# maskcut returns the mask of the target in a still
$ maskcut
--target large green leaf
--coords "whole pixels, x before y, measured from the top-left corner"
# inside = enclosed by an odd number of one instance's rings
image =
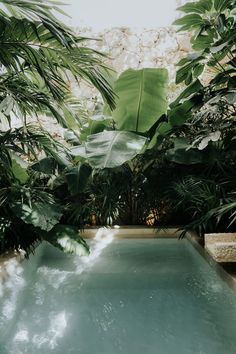
[[[31,205],[23,203],[15,203],[12,209],[16,216],[24,221],[25,223],[30,224],[41,229],[41,230],[50,231],[59,221],[62,215],[61,209],[59,205],[39,202],[35,202],[35,203]]]
[[[195,13],[202,14],[206,12],[206,7],[204,6],[202,1],[197,1],[199,2],[193,2],[187,3],[184,5],[178,8],[178,10],[187,13]]]
[[[157,128],[155,133],[150,142],[148,145],[148,149],[152,149],[157,143],[163,140],[163,136],[164,137],[170,133],[173,128],[171,124],[167,122],[161,122]]]
[[[67,225],[59,224],[57,224],[50,232],[42,234],[43,238],[66,253],[72,253],[80,256],[84,256],[89,254],[89,248],[87,244],[79,234],[78,229],[75,227]]]
[[[147,140],[148,139],[144,137],[131,132],[119,131],[105,131],[100,133],[91,135],[87,138],[85,145],[86,156],[90,164],[94,168],[111,168],[116,167],[121,165],[125,162],[134,158],[137,154],[141,152]]]
[[[89,165],[85,164],[79,164],[79,165],[69,170],[66,174],[66,179],[70,193],[71,195],[75,195],[83,191],[85,188],[87,184],[92,171],[91,167]]]
[[[17,180],[22,184],[24,184],[28,181],[29,177],[27,170],[28,164],[17,155],[13,153],[11,153],[11,157],[12,161],[11,167],[12,173]]]
[[[204,22],[201,16],[197,14],[189,14],[177,19],[174,23],[174,25],[177,25],[182,26],[178,31],[190,30],[194,28],[196,28],[204,24]]]
[[[191,147],[185,139],[181,138],[177,139],[175,139],[174,144],[174,148],[168,150],[166,154],[166,158],[171,161],[179,164],[190,165],[198,164],[202,162],[203,160],[203,156],[201,152],[197,149],[189,148]]]
[[[139,132],[147,132],[161,116],[166,113],[167,107],[167,87],[168,73],[166,69],[144,68],[146,69],[136,70],[130,69],[121,74],[121,75],[116,82],[114,88],[115,92],[118,97],[116,101],[116,108],[113,112],[112,115],[117,125],[117,129]]]
[[[47,175],[51,175],[55,174],[56,169],[58,165],[55,159],[51,157],[45,157],[36,162],[30,166],[33,170]]]
[[[217,11],[223,11],[229,6],[230,2],[229,0],[214,0],[214,6]]]

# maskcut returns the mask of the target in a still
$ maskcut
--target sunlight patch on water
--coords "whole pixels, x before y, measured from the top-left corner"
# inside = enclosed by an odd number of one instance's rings
[[[17,332],[14,338],[14,341],[19,342],[29,342],[29,334],[28,330],[24,329],[25,330],[21,330]]]
[[[10,353],[25,353],[24,349],[26,344],[31,346],[27,348],[34,348],[43,352],[44,350],[47,354],[49,350],[54,350],[58,346],[58,342],[64,335],[67,326],[68,320],[68,314],[64,311],[57,313],[49,313],[49,325],[42,333],[33,334],[29,328],[28,330],[24,323],[18,324],[18,329],[13,339],[11,348]]]
[[[90,254],[87,256],[80,256],[76,255],[69,257],[73,265],[72,269],[66,270],[51,267],[47,264],[39,266],[35,275],[36,279],[31,289],[33,298],[38,309],[33,316],[33,321],[37,327],[43,305],[48,301],[47,295],[50,288],[58,289],[62,289],[68,281],[71,276],[76,276],[89,269],[99,260],[101,254],[107,246],[111,244],[118,229],[100,228],[93,239],[89,241],[90,247]],[[23,346],[33,346],[36,350],[49,352],[57,347],[60,339],[63,338],[68,323],[68,319],[71,315],[67,310],[61,309],[59,313],[55,311],[48,313],[48,320],[43,327],[43,331],[34,330],[26,325],[26,318],[30,315],[21,311],[21,318],[17,324],[15,333],[12,337],[10,347],[10,353],[24,353]],[[20,305],[18,300],[23,298],[20,295],[26,286],[27,280],[24,270],[25,263],[19,264],[17,260],[13,259],[8,262],[6,269],[6,278],[3,285],[1,310],[0,311],[0,330],[7,326],[14,325],[14,319],[17,314],[17,309]],[[108,324],[104,324],[104,330],[109,328],[112,324],[112,322]],[[106,307],[104,311],[109,313],[110,309]],[[78,288],[84,284],[81,282]]]
[[[70,271],[65,271],[57,268],[53,268],[46,266],[42,266],[38,268],[37,272],[42,278],[46,279],[48,284],[54,288],[59,289],[67,279],[70,276],[74,274],[81,274],[86,270],[92,267],[99,258],[102,252],[114,239],[114,235],[118,233],[118,229],[104,228],[99,228],[94,238],[90,242],[90,254],[85,256],[75,256],[72,258],[75,269]],[[35,283],[35,291],[39,294],[35,295],[38,297],[38,303],[42,303],[42,295],[46,290],[39,287]]]
[[[67,312],[63,311],[58,314],[54,315],[50,314],[50,323],[49,327],[46,331],[41,334],[38,334],[34,335],[32,340],[34,345],[39,349],[46,344],[51,350],[55,349],[55,347],[59,344],[57,343],[58,339],[63,338],[64,333],[67,326],[67,318],[66,313]]]
[[[84,257],[77,258],[76,257],[74,262],[76,266],[76,272],[77,274],[81,274],[84,270],[93,266],[94,264],[98,259],[102,252],[108,245],[112,243],[114,236],[118,233],[118,229],[114,229],[103,227],[99,228],[96,234],[94,239],[91,241],[90,246],[90,253],[89,255]]]
[[[37,271],[38,274],[47,279],[48,284],[50,284],[53,288],[57,289],[61,286],[68,276],[74,273],[73,271],[65,271],[58,269],[54,268],[50,268],[46,266],[41,266]],[[46,289],[42,289],[38,288],[39,293],[45,290]]]
[[[3,280],[0,284],[0,299],[2,296],[3,300],[1,305],[0,320],[0,328],[3,320],[9,320],[13,318],[17,305],[18,294],[26,284],[25,280],[22,276],[23,272],[23,268],[21,264],[14,258],[7,261],[5,265],[5,276]]]

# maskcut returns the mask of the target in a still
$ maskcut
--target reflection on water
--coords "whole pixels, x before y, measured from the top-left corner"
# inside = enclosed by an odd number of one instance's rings
[[[25,286],[25,281],[23,277],[23,267],[15,258],[9,260],[6,264],[4,278],[6,279],[0,279],[0,299],[2,299],[1,304],[0,324],[0,328],[5,325],[5,321],[12,319],[16,310],[18,296],[21,290]]]
[[[35,334],[32,341],[36,348],[40,349],[44,344],[51,349],[53,349],[58,345],[57,341],[59,338],[63,338],[64,332],[66,328],[67,324],[66,314],[65,311],[63,311],[55,315],[50,315],[50,323],[48,329],[42,333],[40,334]]]
[[[12,279],[5,283],[2,297],[0,321],[1,325],[0,354],[80,354],[229,354],[235,354],[236,340],[236,296],[187,241],[170,240],[114,239],[114,230],[101,229],[90,243],[91,254],[86,257],[66,255],[48,245],[42,247],[42,252],[23,264],[11,266]]]
[[[72,260],[75,267],[69,271],[64,271],[63,269],[53,268],[51,264],[48,266],[42,264],[35,270],[36,276],[36,282],[34,277],[28,281],[33,282],[31,289],[27,289],[27,282],[24,278],[24,267],[30,266],[31,261],[26,261],[22,265],[15,259],[9,260],[6,267],[6,280],[0,280],[0,327],[1,339],[3,339],[5,334],[8,350],[4,349],[4,353],[28,353],[33,354],[32,349],[27,350],[26,348],[34,348],[54,351],[53,350],[57,347],[59,338],[62,338],[66,329],[68,320],[71,314],[63,310],[58,312],[52,311],[48,312],[47,321],[41,318],[39,314],[34,313],[31,319],[32,322],[28,324],[29,309],[24,309],[25,301],[24,296],[28,296],[27,290],[31,290],[34,296],[34,303],[30,305],[35,307],[34,311],[38,311],[39,306],[44,307],[47,301],[49,286],[56,290],[61,288],[69,277],[80,274],[94,265],[102,252],[112,241],[114,236],[117,231],[107,228],[102,228],[97,231],[94,239],[90,243],[90,255],[81,257],[73,256],[67,257],[58,252],[60,257]],[[32,327],[33,322],[38,325],[39,331],[35,334]],[[9,334],[15,326],[16,327],[15,336],[11,339]],[[53,308],[58,309],[61,304],[54,302]],[[42,332],[40,326],[45,322],[44,330]],[[23,304],[23,308],[22,313],[20,308]],[[0,341],[0,349],[2,344]],[[8,327],[8,330],[3,330]]]
[[[65,311],[63,311],[55,315],[50,314],[50,323],[48,328],[43,332],[39,334],[35,334],[31,338],[32,333],[25,327],[17,331],[13,339],[16,344],[16,348],[13,349],[17,352],[17,348],[19,348],[19,343],[29,343],[31,339],[35,349],[41,349],[45,346],[46,348],[55,349],[58,343],[58,339],[63,338],[64,332],[66,328],[67,324],[67,317]]]
[[[93,266],[96,261],[100,255],[104,248],[106,248],[113,240],[118,231],[116,229],[112,229],[103,227],[103,228],[98,229],[94,239],[90,242],[90,253],[88,256],[75,259],[76,271],[79,274],[89,267]]]

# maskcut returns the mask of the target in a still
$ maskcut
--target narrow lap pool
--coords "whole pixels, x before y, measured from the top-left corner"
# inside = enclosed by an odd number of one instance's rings
[[[87,259],[65,255],[48,245],[41,245],[33,258],[19,266],[12,265],[15,276],[8,282],[0,300],[1,307],[0,320],[0,354],[48,354],[52,353],[65,354],[203,354],[236,354],[236,295],[197,251],[193,247],[188,240],[164,239],[115,239],[101,244],[92,241],[92,255]]]

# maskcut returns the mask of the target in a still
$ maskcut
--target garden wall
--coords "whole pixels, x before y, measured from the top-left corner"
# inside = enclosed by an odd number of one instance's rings
[[[181,90],[183,86],[179,85],[177,90],[175,83],[176,65],[180,59],[184,57],[190,50],[189,36],[186,34],[176,33],[176,28],[173,26],[162,28],[147,28],[142,30],[127,28],[112,28],[100,33],[94,33],[92,29],[86,28],[77,30],[80,35],[89,38],[95,38],[99,40],[89,40],[87,45],[97,50],[108,54],[109,58],[105,60],[118,74],[129,68],[137,69],[145,67],[160,67],[167,68],[169,73],[169,101],[173,100]],[[71,80],[70,84],[76,97],[80,99],[83,107],[87,110],[89,115],[94,114],[94,109],[101,101],[100,95],[91,85],[80,82],[80,86]],[[54,121],[46,117],[42,117],[43,125],[52,133],[63,137],[63,129]]]

